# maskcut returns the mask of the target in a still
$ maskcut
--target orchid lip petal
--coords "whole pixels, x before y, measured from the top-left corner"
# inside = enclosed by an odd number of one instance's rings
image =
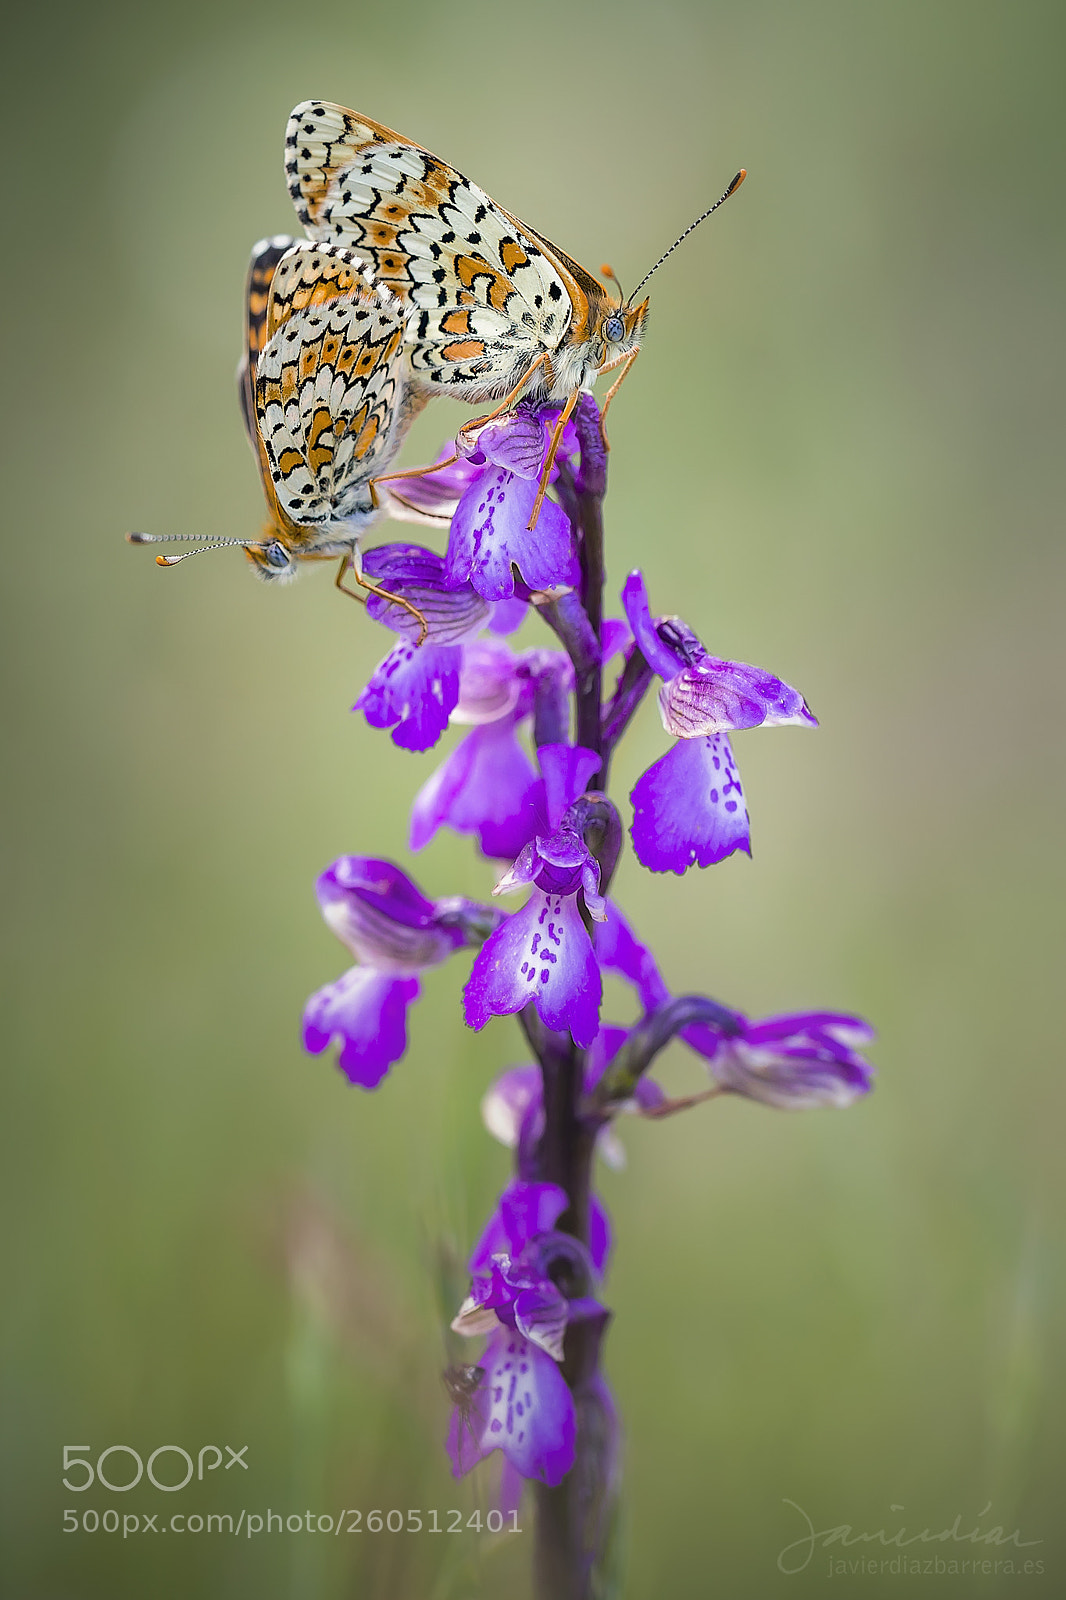
[[[550,499],[543,501],[535,530],[531,532],[527,526],[537,494],[536,478],[519,477],[505,467],[488,464],[471,483],[460,500],[451,523],[445,567],[445,584],[457,586],[469,584],[486,600],[507,600],[515,594],[514,566],[531,591],[548,590],[561,585],[572,586],[579,580],[572,529],[568,518],[560,506]]]
[[[465,1416],[456,1407],[447,1438],[455,1476],[460,1476],[493,1451],[500,1448],[511,1468],[526,1478],[534,1478],[553,1486],[561,1482],[574,1463],[576,1424],[574,1399],[554,1360],[536,1345],[511,1329],[499,1328],[479,1362],[485,1374]]]
[[[377,1087],[391,1067],[406,1052],[406,1012],[419,993],[419,983],[416,977],[398,977],[366,967],[355,967],[331,984],[326,985],[309,998],[303,1016],[303,1044],[308,1053],[319,1054],[335,1042],[339,1042],[338,1065],[352,1083],[368,1091]]]
[[[551,1028],[570,1031],[577,1045],[587,1047],[596,1035],[603,984],[590,940],[578,910],[575,894],[549,893],[535,886],[525,906],[508,918],[479,951],[463,993],[467,1025],[480,1030],[493,1015],[513,1015],[532,1000],[542,1021]]]
[[[683,874],[692,864],[703,868],[721,861],[737,850],[751,851],[747,810],[728,735],[720,733],[700,739],[679,739],[671,751],[645,773],[632,791],[634,814],[631,836],[636,856],[650,871]]]

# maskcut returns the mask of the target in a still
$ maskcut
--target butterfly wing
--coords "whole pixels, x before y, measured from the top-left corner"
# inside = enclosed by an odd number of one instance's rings
[[[474,394],[504,393],[544,349],[552,353],[565,341],[583,340],[605,295],[601,285],[568,257],[495,204],[482,190],[438,158],[382,125],[333,104],[313,100],[297,107],[290,118],[286,143],[286,168],[291,195],[302,223],[316,241],[341,244],[366,261],[377,279],[411,309],[407,336],[414,377],[430,387]]]
[[[295,241],[278,264],[271,281],[265,320],[266,339],[271,338],[294,314],[343,298],[374,292],[364,273],[364,263],[351,251],[337,246]],[[388,299],[387,292],[376,297],[384,302]]]
[[[272,489],[280,507],[310,549],[323,542],[315,537],[329,524],[372,515],[368,480],[385,469],[398,447],[410,410],[405,398],[402,364],[403,321],[396,309],[367,294],[295,311],[269,340],[260,357],[256,386],[256,415]]]
[[[245,427],[254,452],[258,453],[255,417],[255,382],[256,368],[260,354],[269,337],[267,330],[267,308],[272,281],[280,262],[297,242],[289,235],[277,235],[257,242],[252,251],[247,276],[245,298],[245,343],[237,373],[238,395]]]

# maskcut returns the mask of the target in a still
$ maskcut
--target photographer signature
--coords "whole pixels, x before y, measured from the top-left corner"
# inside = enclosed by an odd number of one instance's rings
[[[794,1508],[806,1523],[807,1532],[783,1548],[778,1555],[777,1564],[781,1573],[792,1574],[805,1570],[818,1547],[823,1549],[835,1544],[847,1547],[861,1543],[875,1543],[885,1547],[905,1548],[916,1543],[970,1543],[975,1545],[998,1546],[1009,1544],[1022,1548],[1042,1544],[1042,1540],[1022,1540],[1018,1528],[1009,1533],[1001,1526],[993,1526],[983,1530],[979,1525],[991,1510],[992,1501],[980,1513],[974,1527],[968,1530],[961,1530],[962,1513],[957,1514],[951,1526],[935,1532],[927,1528],[911,1534],[902,1526],[890,1535],[884,1527],[875,1532],[857,1531],[847,1524],[816,1530],[807,1512],[791,1499],[785,1498],[784,1503]],[[903,1505],[892,1505],[889,1510],[896,1512],[904,1510]]]

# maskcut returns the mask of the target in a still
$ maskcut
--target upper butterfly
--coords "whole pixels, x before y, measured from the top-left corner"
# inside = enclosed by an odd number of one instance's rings
[[[555,444],[580,391],[601,374],[624,363],[622,373],[606,397],[604,411],[637,353],[648,314],[648,300],[634,303],[650,272],[627,300],[615,296],[568,255],[492,201],[481,189],[429,152],[378,123],[335,104],[315,100],[297,105],[288,122],[285,170],[296,211],[313,240],[345,246],[410,310],[405,332],[413,385],[424,394],[446,394],[475,403],[496,400],[504,407],[524,391],[529,399],[562,407]],[[746,174],[740,172],[719,201],[692,224],[682,238],[734,191]],[[545,482],[554,448],[545,464]]]

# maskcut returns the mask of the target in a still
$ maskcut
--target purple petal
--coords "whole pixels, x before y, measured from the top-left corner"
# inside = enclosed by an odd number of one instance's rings
[[[513,860],[535,833],[541,821],[543,785],[516,736],[515,724],[509,717],[474,728],[418,792],[412,810],[410,843],[413,850],[421,850],[444,824],[461,833],[476,833],[483,853],[492,859]]]
[[[452,519],[446,562],[446,582],[456,585],[468,582],[488,600],[503,600],[514,595],[513,562],[527,583],[534,591],[572,585],[578,580],[570,522],[560,507],[548,499],[543,502],[536,528],[531,533],[526,528],[537,493],[537,481],[518,477],[501,467],[488,467],[465,492]]]
[[[345,855],[335,860],[316,882],[316,891],[321,903],[323,895],[330,897],[330,887],[358,897],[360,901],[414,928],[424,928],[432,923],[436,914],[436,903],[423,894],[407,873],[387,859],[352,855]]]
[[[685,1040],[709,1062],[713,1077],[724,1088],[782,1109],[799,1109],[819,1105],[845,1106],[871,1089],[874,1070],[852,1047],[869,1042],[874,1033],[862,1019],[848,1014],[821,1011],[788,1014],[746,1024],[742,1038],[731,1038],[700,1028],[686,1030]]]
[[[712,1069],[715,1080],[721,1087],[780,1109],[795,1110],[821,1106],[844,1107],[871,1090],[874,1073],[871,1065],[849,1052],[834,1053],[815,1047],[753,1047],[741,1040],[727,1040],[714,1058]]]
[[[606,920],[595,928],[594,939],[597,957],[603,969],[615,971],[635,988],[645,1011],[650,1011],[669,998],[669,991],[650,950],[639,941],[615,903],[608,901]]]
[[[311,996],[305,1008],[303,1020],[303,1044],[308,1053],[319,1054],[335,1039],[342,1043],[338,1064],[352,1083],[366,1089],[374,1089],[406,1049],[406,1010],[420,992],[417,978],[397,978],[368,967],[355,967]]]
[[[315,891],[324,920],[346,947],[367,965],[394,974],[411,975],[425,967],[437,964],[466,942],[465,935],[452,918],[443,924],[437,909],[395,864],[373,858],[349,856],[337,859],[316,881]]]
[[[815,1035],[824,1034],[840,1046],[851,1048],[870,1043],[875,1038],[875,1030],[863,1019],[854,1015],[823,1011],[815,1011],[775,1016],[748,1025],[744,1036],[750,1044],[761,1044],[797,1035]]]
[[[645,772],[633,790],[634,819],[631,832],[634,851],[643,865],[653,871],[683,874],[693,863],[703,867],[723,860],[739,848],[750,853],[748,815],[729,740],[724,733],[705,738],[679,740],[667,755]]]
[[[595,1194],[589,1194],[589,1252],[596,1275],[601,1279],[604,1275],[611,1246],[611,1229],[609,1217],[606,1209]]]
[[[631,572],[625,582],[621,598],[636,642],[652,670],[668,682],[677,673],[683,664],[661,640],[651,617],[647,592],[642,573],[638,569]]]
[[[550,895],[535,888],[526,906],[495,931],[477,955],[464,992],[466,1022],[471,1028],[482,1029],[492,1015],[512,1015],[533,999],[541,1019],[550,1029],[570,1030],[577,1045],[587,1047],[596,1035],[602,990],[600,971],[574,896]]]
[[[792,723],[813,726],[817,724],[800,693],[773,675],[743,663],[727,661],[710,656],[700,648],[699,664],[685,667],[660,690],[659,703],[664,728],[675,737],[694,738],[724,731]]]
[[[582,892],[585,905],[592,918],[598,922],[603,922],[606,918],[606,901],[599,893],[600,865],[590,853],[582,867]]]
[[[551,1230],[568,1205],[566,1191],[554,1183],[514,1181],[507,1186],[500,1198],[500,1211],[508,1241],[508,1254],[517,1257],[532,1239]]]
[[[709,1061],[714,1059],[725,1040],[725,1035],[708,1023],[695,1023],[684,1029],[680,1035],[685,1044]]]
[[[529,601],[516,597],[496,602],[492,609],[492,615],[489,624],[490,632],[496,635],[505,636],[514,633],[522,624],[529,612]]]
[[[449,588],[444,583],[444,559],[437,553],[417,545],[397,543],[378,547],[366,553],[362,562],[366,575],[386,590],[404,597],[423,612],[428,628],[428,642],[434,644],[454,644],[471,635],[488,620],[491,607],[471,587]],[[372,619],[413,640],[420,633],[420,623],[405,608],[378,595],[368,594],[366,610]]]
[[[420,648],[403,640],[380,663],[352,709],[363,711],[368,723],[377,728],[395,727],[391,737],[400,748],[423,752],[435,744],[447,726],[450,713],[458,701],[461,651],[459,646],[426,644]]]
[[[601,758],[593,751],[579,745],[547,744],[540,747],[538,757],[544,780],[549,828],[555,830],[559,828],[563,813],[587,788],[589,782],[601,765]]]
[[[481,465],[461,457],[445,467],[385,484],[379,482],[378,489],[386,501],[389,514],[395,519],[445,523],[449,521],[463,493],[483,469]],[[437,460],[443,461],[456,452],[450,443],[439,454]]]
[[[548,445],[548,435],[543,421],[527,410],[521,409],[507,417],[484,427],[476,436],[477,451],[494,466],[505,468],[522,478],[538,480]]]
[[[492,892],[494,896],[510,892],[528,886],[541,870],[542,864],[538,848],[539,839],[527,843],[509,868],[496,883]]]
[[[566,1193],[560,1186],[550,1183],[513,1181],[504,1191],[471,1256],[469,1264],[471,1273],[476,1275],[489,1269],[493,1256],[502,1253],[512,1257],[517,1256],[531,1239],[550,1230],[568,1205]]]
[[[499,1447],[510,1463],[524,1478],[537,1478],[552,1486],[559,1483],[573,1465],[575,1430],[574,1400],[554,1360],[515,1332],[502,1330],[489,1344],[481,1361],[487,1375],[465,1417],[456,1407],[447,1441],[455,1477],[462,1476],[472,1465]]]
[[[505,1519],[510,1521],[512,1515],[520,1510],[523,1489],[525,1480],[505,1457],[504,1457],[501,1473],[497,1504],[497,1508]]]
[[[549,835],[537,835],[497,884],[493,892],[497,895],[533,882],[547,894],[570,896],[583,892],[586,906],[594,918],[602,921],[604,914],[604,902],[598,891],[600,868],[582,839],[569,829],[564,828]]]
[[[584,1093],[591,1094],[604,1072],[628,1037],[630,1029],[604,1023],[600,1028],[596,1038],[590,1046],[586,1060],[583,1085]],[[599,953],[597,945],[597,955],[601,968],[606,970],[606,965]]]
[[[653,1110],[664,1103],[667,1098],[666,1093],[659,1084],[645,1072],[638,1081],[634,1089],[632,1104],[640,1110]]]
[[[489,638],[472,642],[465,647],[462,654],[459,697],[453,720],[473,725],[497,720],[515,708],[528,676],[522,660],[502,640]]]
[[[608,618],[603,621],[601,636],[602,661],[605,665],[615,653],[626,650],[631,639],[631,631],[627,623],[619,619]]]
[[[492,1136],[510,1149],[517,1148],[522,1124],[532,1105],[540,1103],[542,1096],[542,1069],[536,1064],[524,1064],[507,1069],[487,1091],[481,1102],[481,1112],[483,1123]]]
[[[556,1286],[548,1280],[535,1286],[521,1290],[513,1301],[516,1330],[560,1363],[563,1359],[563,1346],[568,1317],[567,1300]]]

